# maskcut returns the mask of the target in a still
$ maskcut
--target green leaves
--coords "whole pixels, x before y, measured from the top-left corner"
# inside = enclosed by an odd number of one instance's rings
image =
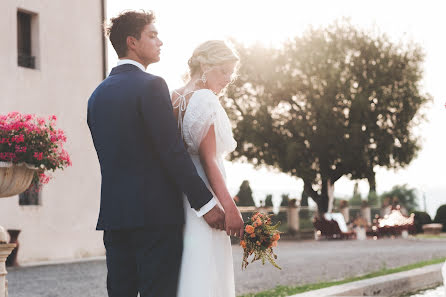
[[[386,36],[359,30],[346,21],[338,21],[326,28],[309,30],[304,34],[286,42],[279,48],[269,48],[258,44],[248,47],[238,44],[237,48],[241,57],[240,78],[229,87],[226,105],[229,116],[236,125],[234,135],[238,143],[237,150],[231,155],[231,159],[244,159],[256,165],[266,164],[303,179],[315,190],[308,194],[322,203],[328,203],[326,189],[322,186],[329,179],[333,183],[343,175],[356,179],[368,178],[372,182],[376,166],[395,168],[403,167],[410,163],[420,148],[418,140],[412,133],[412,127],[423,119],[420,110],[431,97],[420,90],[423,56],[421,48],[415,44],[392,43]]]

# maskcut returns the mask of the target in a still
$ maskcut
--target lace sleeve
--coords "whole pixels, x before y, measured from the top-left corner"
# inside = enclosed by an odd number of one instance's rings
[[[184,139],[188,147],[188,151],[193,154],[198,154],[199,147],[202,141],[207,134],[212,124],[214,126],[216,137],[216,142],[217,154],[221,155],[222,154],[234,151],[237,144],[233,137],[231,124],[227,115],[220,103],[216,95],[209,90],[200,90],[195,93],[193,100],[189,101],[188,111],[183,123],[184,127]]]
[[[194,153],[198,153],[199,146],[204,138],[207,134],[211,125],[215,124],[217,116],[216,104],[218,100],[214,94],[203,90],[204,91],[197,91],[187,108],[187,118],[185,118],[183,123],[184,127],[184,139],[188,147],[189,152]]]

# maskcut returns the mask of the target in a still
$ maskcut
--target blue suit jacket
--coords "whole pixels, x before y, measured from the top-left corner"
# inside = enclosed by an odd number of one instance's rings
[[[184,224],[184,213],[181,193],[185,193],[192,207],[197,210],[210,201],[212,195],[199,176],[182,142],[173,113],[168,87],[162,78],[144,72],[134,65],[125,64],[112,69],[108,77],[98,86],[89,99],[87,120],[100,164],[102,178],[100,211],[97,226],[97,230],[108,230],[131,229],[151,225]]]

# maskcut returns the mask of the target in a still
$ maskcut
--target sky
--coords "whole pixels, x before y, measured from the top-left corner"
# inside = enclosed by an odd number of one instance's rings
[[[344,0],[328,1],[298,1],[228,0],[224,1],[180,0],[171,1],[159,0],[146,1],[138,0],[107,0],[107,16],[111,17],[126,9],[142,9],[154,11],[157,18],[156,25],[163,44],[160,62],[149,66],[147,71],[165,78],[171,90],[182,85],[181,77],[187,70],[187,61],[195,47],[205,40],[234,38],[246,44],[260,42],[266,45],[280,46],[281,42],[301,34],[310,26],[316,27],[325,26],[342,17],[350,18],[352,23],[361,28],[369,29],[388,34],[392,40],[406,42],[413,41],[421,45],[426,55],[424,66],[424,77],[422,83],[422,90],[430,94],[434,99],[424,111],[429,122],[416,127],[416,134],[421,137],[423,149],[408,167],[396,171],[376,168],[377,193],[390,190],[392,186],[406,184],[418,190],[421,209],[424,209],[421,197],[426,196],[427,210],[432,216],[440,204],[446,204],[446,160],[445,156],[446,98],[445,78],[446,62],[444,58],[446,51],[446,41],[444,37],[446,26],[444,15],[446,2],[438,0],[432,1],[351,1]],[[303,185],[301,180],[271,169],[264,168],[256,170],[249,164],[225,162],[229,192],[235,196],[242,181],[249,180],[256,200],[261,199],[268,194],[273,194],[273,201],[280,201],[281,193],[287,193],[294,197],[300,197]],[[335,196],[349,198],[352,194],[354,182],[342,177],[335,185]],[[116,65],[117,58],[110,44],[108,54],[109,70]],[[368,183],[360,180],[359,189],[364,197],[368,192]]]

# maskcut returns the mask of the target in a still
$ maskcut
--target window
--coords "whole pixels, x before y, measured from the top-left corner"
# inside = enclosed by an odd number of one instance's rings
[[[32,14],[20,11],[17,11],[17,24],[18,58],[18,65],[23,67],[35,69],[36,67],[35,56],[33,56],[33,46],[32,42],[33,28],[32,29],[34,16]]]
[[[19,195],[19,205],[25,206],[28,205],[41,205],[41,191],[38,191],[38,187],[36,184],[32,183],[30,187],[24,192],[20,194]]]

